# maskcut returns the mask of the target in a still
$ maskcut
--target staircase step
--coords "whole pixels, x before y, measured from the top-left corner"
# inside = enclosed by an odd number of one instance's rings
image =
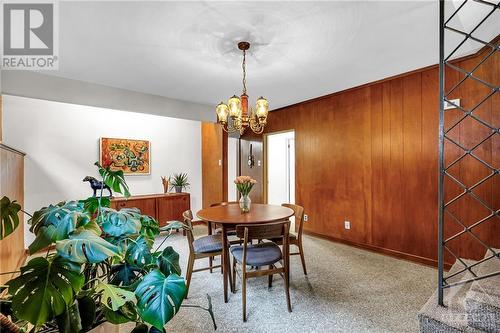
[[[472,283],[462,285],[451,288],[444,289],[444,301],[445,307],[438,306],[437,290],[421,309],[418,315],[420,326],[420,331],[424,333],[437,333],[435,332],[446,333],[473,332],[484,332],[475,328],[468,326],[468,320],[465,305],[466,296],[471,287]],[[449,284],[470,279],[474,277],[469,271],[465,271],[448,280]],[[463,269],[463,266],[458,260],[445,275],[446,277]],[[468,266],[476,262],[469,260],[463,260]]]
[[[466,293],[466,309],[468,316],[468,325],[489,333],[500,332],[500,275],[472,282],[470,290]],[[478,265],[477,275],[480,276],[500,271],[500,260],[496,258],[492,258]],[[492,253],[488,251],[485,257],[490,257]],[[498,249],[494,249],[495,252],[500,252]]]

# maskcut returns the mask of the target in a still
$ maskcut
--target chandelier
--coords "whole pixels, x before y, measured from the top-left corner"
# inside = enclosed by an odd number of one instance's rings
[[[267,120],[269,105],[268,101],[264,97],[259,97],[256,102],[255,110],[252,109],[248,110],[248,96],[246,93],[246,52],[250,47],[250,42],[243,41],[238,43],[238,47],[243,53],[242,70],[243,68],[243,90],[240,97],[234,95],[229,99],[227,104],[222,102],[218,104],[216,108],[217,120],[225,131],[229,133],[239,131],[242,135],[248,126],[253,132],[260,135],[263,131]]]

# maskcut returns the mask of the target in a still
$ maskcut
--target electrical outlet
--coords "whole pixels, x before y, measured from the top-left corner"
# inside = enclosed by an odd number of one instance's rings
[[[308,215],[306,214],[304,214],[304,219],[303,217],[305,223],[306,222],[308,221]]]
[[[351,228],[350,221],[346,221],[348,220],[344,221],[344,228],[348,230]]]

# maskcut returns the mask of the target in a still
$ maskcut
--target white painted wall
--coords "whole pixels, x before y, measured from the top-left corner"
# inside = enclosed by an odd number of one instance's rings
[[[114,137],[149,140],[151,144],[151,175],[125,177],[133,195],[159,193],[163,191],[161,176],[179,172],[187,172],[189,177],[192,210],[196,211],[201,208],[201,123],[197,121],[187,120],[71,104],[13,96],[4,95],[3,121],[4,143],[26,153],[25,166],[25,208],[29,213],[51,203],[56,203],[63,200],[85,198],[92,194],[89,184],[81,181],[86,175],[99,176],[93,163],[99,159],[99,137]],[[29,245],[34,238],[26,227],[25,246]]]
[[[237,201],[237,193],[236,186],[234,183],[234,181],[237,176],[238,159],[237,152],[239,144],[239,139],[230,137],[228,139],[228,170],[227,174],[228,176],[228,201]]]
[[[267,200],[269,204],[295,203],[295,156],[294,131],[275,134],[271,134],[267,136],[267,179]],[[287,148],[290,143],[290,149]]]

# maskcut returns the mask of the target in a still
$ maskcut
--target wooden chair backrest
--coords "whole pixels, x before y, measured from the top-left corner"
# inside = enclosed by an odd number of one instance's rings
[[[288,234],[288,229],[289,221],[283,221],[279,222],[275,222],[262,224],[252,224],[236,225],[236,235],[240,238],[244,238],[246,233],[248,240],[257,239],[270,239],[282,237]]]
[[[249,242],[254,239],[273,239],[280,238],[282,239],[283,249],[282,251],[284,260],[284,264],[287,268],[288,264],[289,242],[289,221],[282,221],[276,222],[262,224],[258,224],[236,225],[236,233],[239,238],[243,238],[243,266],[246,266],[246,261]]]
[[[295,223],[296,227],[297,225],[298,233],[298,238],[301,238],[302,236],[303,227],[304,209],[301,205],[290,204],[285,203],[281,206],[290,208],[294,211]]]
[[[226,206],[230,204],[237,204],[240,202],[235,201],[232,201],[228,202],[220,202],[211,204],[210,207],[222,206]]]
[[[190,248],[191,253],[194,253],[193,242],[194,242],[194,238],[192,226],[193,215],[191,211],[192,210],[187,210],[183,212],[183,220],[184,224],[188,227],[186,231],[187,236],[189,245],[189,250]]]

